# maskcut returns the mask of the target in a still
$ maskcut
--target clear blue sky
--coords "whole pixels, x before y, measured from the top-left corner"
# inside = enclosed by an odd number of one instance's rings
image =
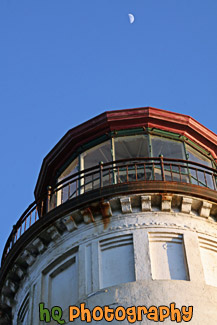
[[[0,0],[0,98],[1,120],[0,134],[1,148],[1,159],[0,216],[1,220],[0,237],[0,253],[14,224],[25,209],[34,199],[33,192],[43,158],[68,129],[106,110],[146,106],[151,106],[191,115],[217,134],[216,118],[217,114],[217,0],[26,0]],[[127,13],[135,14],[135,22],[130,25]]]

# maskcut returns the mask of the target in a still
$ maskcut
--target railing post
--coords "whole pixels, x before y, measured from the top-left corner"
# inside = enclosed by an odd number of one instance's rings
[[[165,179],[164,166],[163,155],[158,156],[160,157],[161,172],[162,174],[162,181],[165,181]]]
[[[49,212],[51,207],[51,194],[52,188],[53,187],[49,186],[47,188],[47,212]]]
[[[44,199],[42,199],[41,204],[40,211],[39,218],[42,217],[43,217],[44,207]]]
[[[189,181],[190,185],[192,182],[191,177],[191,173],[188,162],[187,164],[187,169]],[[186,154],[187,162],[189,159],[189,154],[188,153]]]
[[[99,163],[99,170],[100,176],[99,174],[100,178],[100,188],[104,187],[103,186],[103,163],[101,160]]]
[[[15,239],[16,231],[16,225],[13,225],[12,236],[12,240],[11,243],[13,247]]]

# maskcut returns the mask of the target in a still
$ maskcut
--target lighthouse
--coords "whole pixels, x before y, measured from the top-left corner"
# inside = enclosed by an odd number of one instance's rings
[[[43,161],[34,192],[35,200],[17,220],[5,245],[1,261],[0,278],[0,324],[80,324],[88,322],[95,324],[127,324],[131,323],[152,324],[190,323],[195,325],[202,324],[216,325],[217,319],[217,173],[216,167],[217,151],[217,135],[189,116],[150,107],[107,111],[69,130],[48,154]]]

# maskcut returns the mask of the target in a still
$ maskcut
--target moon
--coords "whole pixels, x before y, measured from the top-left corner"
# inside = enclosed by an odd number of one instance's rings
[[[128,15],[130,23],[131,24],[134,22],[135,18],[133,14],[129,13]]]

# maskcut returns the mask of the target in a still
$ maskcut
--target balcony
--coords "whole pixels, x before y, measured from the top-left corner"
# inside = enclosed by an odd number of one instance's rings
[[[108,162],[109,163],[100,163],[96,166],[81,171],[66,178],[52,187],[48,186],[48,191],[38,200],[32,203],[26,210],[14,226],[5,246],[1,263],[3,265],[6,258],[13,247],[26,231],[34,225],[40,219],[46,221],[46,217],[52,212],[58,219],[60,209],[70,203],[71,210],[81,205],[86,204],[92,201],[110,196],[134,192],[165,192],[184,193],[212,199],[217,202],[216,188],[217,174],[217,170],[199,163],[187,160],[167,158],[161,157],[154,158],[134,158]]]

